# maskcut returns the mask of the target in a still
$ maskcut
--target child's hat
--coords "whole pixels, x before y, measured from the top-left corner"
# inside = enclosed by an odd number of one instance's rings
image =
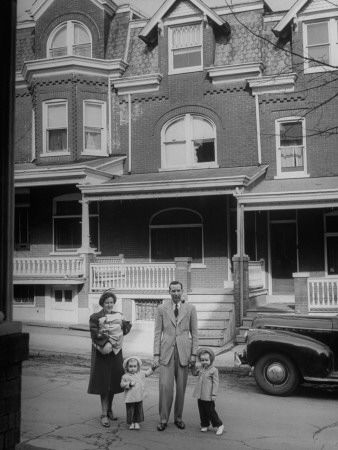
[[[140,367],[142,366],[142,360],[139,358],[135,356],[132,356],[125,358],[123,362],[123,367],[125,371],[127,366],[130,360],[134,359],[138,362]]]
[[[199,360],[202,353],[208,353],[210,355],[210,359],[211,363],[214,361],[215,357],[214,351],[210,348],[206,347],[202,347],[204,348],[200,348],[197,352],[197,356]]]

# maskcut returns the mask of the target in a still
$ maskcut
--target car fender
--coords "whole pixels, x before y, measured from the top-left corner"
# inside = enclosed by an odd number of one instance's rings
[[[246,355],[249,365],[254,366],[256,361],[263,355],[269,353],[282,353],[290,357],[297,367],[301,376],[308,377],[325,378],[333,369],[333,353],[328,346],[312,338],[287,331],[260,329],[249,329],[246,351]]]

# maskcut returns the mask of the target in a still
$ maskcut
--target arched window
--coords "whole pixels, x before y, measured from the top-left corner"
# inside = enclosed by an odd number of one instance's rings
[[[163,262],[164,261],[173,261],[175,257],[191,257],[194,263],[203,263],[203,223],[200,215],[194,211],[187,209],[177,208],[162,211],[153,216],[150,222],[150,241],[151,261]]]
[[[162,168],[171,169],[198,167],[214,167],[216,163],[216,134],[215,125],[207,118],[201,115],[187,114],[186,115],[177,117],[166,124],[162,130]]]
[[[90,31],[82,24],[75,21],[67,21],[58,26],[51,34],[47,44],[47,53],[49,58],[63,57],[69,55],[83,56],[92,57],[92,41]]]

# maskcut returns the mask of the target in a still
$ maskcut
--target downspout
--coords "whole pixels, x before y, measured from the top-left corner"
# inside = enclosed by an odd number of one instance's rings
[[[111,88],[112,86],[111,79],[112,78],[108,77],[108,154],[111,155],[112,153],[112,146],[111,144],[112,134],[111,125],[112,127],[111,120],[112,115],[111,112],[112,103]]]
[[[131,174],[132,166],[131,162],[132,148],[132,144],[131,135],[132,137],[131,130],[131,95],[129,92],[128,97],[128,172],[129,176]]]
[[[257,139],[258,165],[261,165],[262,163],[261,148],[261,140],[260,125],[260,121],[259,102],[259,98],[258,94],[254,94],[255,98],[256,116],[256,127]]]
[[[240,320],[242,323],[244,312],[244,288],[243,284],[244,280],[244,260],[243,262],[244,254],[244,205],[240,205],[239,213],[240,219]]]

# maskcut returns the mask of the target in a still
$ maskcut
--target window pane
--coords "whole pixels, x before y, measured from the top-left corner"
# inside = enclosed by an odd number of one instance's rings
[[[47,128],[66,128],[67,124],[67,114],[66,116],[67,110],[66,105],[67,104],[63,103],[62,104],[58,104],[48,105],[47,110]]]
[[[337,275],[338,273],[338,237],[334,236],[330,237],[327,237],[327,254],[328,274],[331,275]]]
[[[57,250],[69,250],[76,249],[81,247],[81,218],[55,218],[54,222],[55,228],[55,246]]]
[[[47,151],[63,151],[67,150],[67,130],[65,129],[61,129],[57,130],[48,130],[47,135],[48,133],[48,146]]]
[[[338,215],[334,215],[330,216],[326,216],[326,232],[331,233],[338,233]]]
[[[309,66],[312,67],[319,64],[320,63],[324,63],[329,64],[329,58],[330,46],[328,45],[318,45],[320,46],[313,47],[309,47],[308,50],[308,55],[311,59],[312,58],[319,62],[309,61]]]
[[[192,47],[201,45],[201,27],[200,23],[195,25],[185,26],[174,28],[172,31],[172,48],[174,49]]]
[[[34,305],[34,286],[17,285],[13,285],[13,290],[14,304],[29,305]]]
[[[70,290],[65,290],[64,292],[65,302],[72,302],[72,291]]]
[[[185,118],[183,117],[178,120],[170,124],[166,130],[165,137],[165,142],[178,141],[185,141]]]
[[[74,39],[73,41],[75,45],[80,44],[86,43],[90,42],[90,38],[86,29],[81,25],[77,23],[74,23]]]
[[[185,166],[187,165],[186,156],[186,144],[175,143],[173,144],[166,144],[165,147],[165,163],[167,167],[176,167]]]
[[[290,146],[301,145],[303,144],[302,127],[302,122],[289,122],[285,123],[280,123],[280,146]]]
[[[82,207],[79,199],[79,200],[56,201],[56,215],[77,215],[81,216],[82,214]]]
[[[62,302],[62,290],[55,290],[54,293],[55,298],[55,302]]]
[[[51,44],[51,56],[54,57],[67,55],[67,25],[65,24],[57,31],[55,35]]]
[[[151,234],[151,250],[152,260],[157,261],[173,261],[175,257],[192,257],[192,262],[202,262],[202,227],[188,227],[186,228],[174,228],[152,229]]]
[[[28,207],[15,207],[15,244],[16,248],[20,248],[25,247],[29,244],[29,226],[28,217],[29,211]]]
[[[87,126],[85,132],[85,149],[88,150],[95,150],[97,151],[102,150],[101,137],[101,131],[89,130]]]
[[[201,66],[201,49],[200,47],[198,48],[187,49],[181,50],[174,50],[173,59],[173,67],[174,69],[178,69],[186,67],[196,67]]]
[[[303,147],[301,146],[299,147],[288,147],[282,148],[281,155],[281,163],[282,171],[301,170],[305,169],[304,168],[303,153]]]
[[[308,45],[316,45],[320,44],[327,43],[329,42],[328,29],[328,24],[327,22],[323,22],[321,23],[317,23],[308,25],[307,29],[308,35]]]
[[[194,159],[196,163],[210,162],[214,162],[215,161],[215,157],[214,142],[212,141],[194,141],[194,145],[195,155]]]
[[[206,120],[201,117],[195,116],[193,116],[193,138],[194,140],[215,138],[214,137],[214,131],[212,125]]]
[[[102,105],[98,104],[90,103],[85,103],[85,125],[87,126],[101,128],[102,126]]]

